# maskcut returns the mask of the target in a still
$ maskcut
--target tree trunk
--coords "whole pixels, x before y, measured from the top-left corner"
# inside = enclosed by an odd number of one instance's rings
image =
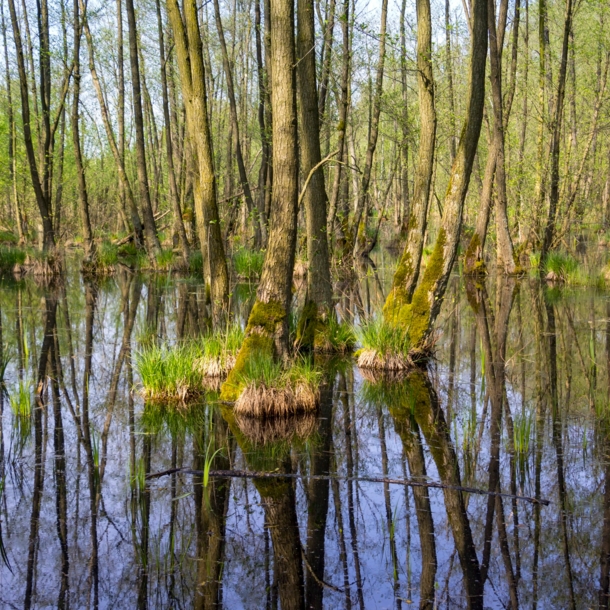
[[[136,25],[134,5],[133,0],[126,0],[126,8],[128,25],[129,50],[131,69],[133,116],[135,129],[136,161],[139,187],[145,231],[147,252],[152,265],[156,267],[157,263],[156,258],[161,252],[161,246],[158,238],[150,196],[145,147],[144,125],[142,105],[141,87]]]
[[[297,75],[299,94],[300,150],[300,159],[303,175],[307,178],[312,170],[318,166],[305,188],[303,199],[306,213],[307,253],[308,264],[307,283],[307,297],[297,339],[301,338],[306,339],[304,347],[313,347],[314,332],[308,332],[307,327],[313,324],[313,331],[318,321],[325,321],[332,310],[332,293],[326,223],[327,215],[327,197],[323,169],[321,164],[319,109],[316,81],[315,55],[310,51],[315,45],[314,7],[312,0],[297,0]],[[316,308],[316,313],[310,310]]]
[[[71,124],[79,197],[79,204],[84,244],[84,251],[83,268],[92,264],[95,253],[95,247],[90,219],[87,189],[81,150],[79,124],[80,78],[80,58],[81,24],[79,12],[79,0],[73,0],[74,38],[73,107],[72,105]]]
[[[408,328],[410,340],[413,347],[425,345],[441,306],[457,252],[461,230],[464,203],[468,188],[481,128],[484,106],[488,19],[487,0],[472,0],[472,34],[468,95],[466,106],[466,115],[456,156],[451,171],[448,189],[444,200],[441,225],[433,251],[422,278],[414,292],[410,303],[406,302],[404,289],[400,289],[406,275],[402,264],[395,275],[394,287],[388,296],[384,309],[384,316],[388,322]]]
[[[435,144],[437,121],[435,105],[434,80],[432,68],[432,21],[430,0],[417,0],[417,72],[420,118],[420,140],[411,211],[409,216],[407,237],[403,253],[398,267],[394,275],[393,286],[384,309],[384,315],[389,318],[394,315],[393,309],[410,303],[420,274],[421,259],[423,251],[434,166]]]
[[[168,12],[173,31],[186,111],[187,128],[197,159],[197,170],[194,177],[196,214],[200,245],[205,262],[205,275],[210,287],[212,306],[215,311],[220,311],[226,308],[229,290],[229,279],[218,213],[216,185],[213,163],[213,158],[207,108],[207,95],[202,44],[197,13],[197,7],[194,0],[187,0],[184,5],[184,21],[177,0],[167,0]]]
[[[178,233],[184,266],[188,266],[190,250],[182,215],[179,199],[179,194],[174,166],[174,160],[173,143],[169,105],[165,48],[163,29],[163,23],[160,4],[160,0],[155,0],[157,18],[159,41],[159,53],[161,68],[161,81],[163,105],[163,110],[165,126],[165,138],[168,174],[169,190],[170,198],[174,215],[174,225]]]
[[[269,240],[267,251],[255,303],[250,314],[245,339],[238,356],[236,365],[223,385],[221,395],[226,400],[236,400],[241,390],[240,375],[247,360],[253,352],[274,353],[285,359],[288,355],[288,318],[292,297],[292,280],[296,245],[298,189],[298,165],[296,100],[294,26],[294,0],[271,0],[271,89],[273,113],[273,166],[274,170]]]

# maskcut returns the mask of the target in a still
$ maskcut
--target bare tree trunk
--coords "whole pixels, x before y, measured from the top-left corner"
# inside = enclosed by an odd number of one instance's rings
[[[186,109],[187,128],[197,157],[197,171],[195,175],[195,205],[200,245],[205,262],[205,275],[211,289],[212,307],[217,311],[223,310],[227,303],[229,288],[229,279],[220,226],[217,203],[216,181],[214,171],[210,130],[207,108],[207,95],[202,44],[195,0],[187,0],[184,5],[184,21],[177,0],[167,0],[168,12],[173,31]]]
[[[146,162],[146,157],[140,74],[135,13],[133,0],[126,0],[126,8],[128,24],[129,49],[131,69],[133,116],[135,129],[136,159],[139,186],[146,239],[146,247],[149,258],[154,268],[157,264],[156,257],[161,253],[161,246],[158,238],[150,196],[148,173]]]
[[[315,328],[319,320],[325,321],[332,310],[332,285],[331,281],[326,222],[327,216],[327,197],[323,169],[321,162],[319,108],[316,81],[315,55],[311,50],[315,45],[314,6],[312,0],[297,0],[297,77],[299,94],[300,158],[302,172],[306,179],[314,169],[318,167],[305,187],[303,198],[306,215],[308,271],[307,278],[307,299],[304,309],[297,339],[305,339],[306,347],[313,348]]]
[[[80,83],[80,53],[81,31],[81,21],[79,13],[79,0],[73,0],[74,42],[73,104],[71,118],[72,135],[79,196],[79,205],[84,243],[84,251],[83,268],[92,264],[95,254],[95,247],[90,219],[88,196],[81,149],[79,123]]]
[[[161,13],[160,0],[155,0],[157,18],[159,41],[159,53],[161,68],[161,81],[163,105],[163,110],[165,126],[165,138],[170,198],[174,215],[174,225],[177,230],[184,264],[188,265],[190,253],[190,249],[182,216],[182,212],[180,207],[179,194],[174,166],[174,157],[172,131],[172,124],[170,114],[167,81],[167,74],[162,14]]]
[[[254,209],[254,204],[244,161],[240,136],[238,114],[234,88],[233,75],[226,44],[220,11],[219,0],[214,0],[214,7],[215,19],[222,53],[224,70],[226,79],[227,93],[229,101],[230,118],[235,146],[235,150],[236,158],[240,180],[240,186],[243,191],[246,204],[248,210],[251,214]],[[254,217],[255,227],[255,247],[261,247],[261,235],[258,216]]]

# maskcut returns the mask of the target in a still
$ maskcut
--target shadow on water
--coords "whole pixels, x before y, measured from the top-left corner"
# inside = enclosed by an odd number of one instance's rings
[[[590,289],[568,290],[525,280],[492,278],[476,283],[453,278],[438,326],[436,359],[428,369],[392,376],[360,372],[350,358],[318,362],[324,371],[318,412],[294,418],[262,421],[239,418],[209,390],[201,402],[182,408],[142,403],[133,354],[153,344],[175,344],[202,335],[210,326],[204,288],[195,281],[174,277],[148,277],[122,272],[95,285],[70,272],[59,284],[41,286],[28,280],[0,286],[0,607],[279,608],[507,608],[609,607],[610,575],[610,295]],[[339,316],[355,323],[380,311],[389,287],[391,266],[383,260],[337,288]],[[233,292],[234,313],[243,323],[252,304],[252,286],[241,286]]]

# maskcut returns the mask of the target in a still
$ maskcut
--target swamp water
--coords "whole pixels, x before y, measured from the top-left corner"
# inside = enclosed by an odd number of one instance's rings
[[[32,280],[0,282],[2,367],[5,389],[1,396],[0,607],[201,608],[285,608],[502,607],[585,608],[606,604],[610,569],[610,294],[593,289],[556,289],[532,280],[488,279],[483,286],[453,278],[437,326],[436,358],[427,371],[392,379],[360,372],[351,358],[326,360],[319,414],[270,424],[236,420],[227,406],[208,400],[180,411],[145,404],[139,397],[134,353],[154,341],[173,343],[205,331],[203,287],[193,280],[121,273],[92,285],[73,272],[55,287],[39,287]],[[365,270],[357,284],[338,287],[340,316],[355,321],[381,310],[392,273],[381,264],[377,271]],[[233,294],[235,312],[245,320],[254,295],[254,286],[238,285]],[[272,478],[208,477],[208,470],[272,472]],[[48,372],[39,403],[35,398],[35,381],[45,360]],[[459,488],[500,492],[506,495],[467,492]],[[391,481],[406,479],[421,485],[405,486]]]

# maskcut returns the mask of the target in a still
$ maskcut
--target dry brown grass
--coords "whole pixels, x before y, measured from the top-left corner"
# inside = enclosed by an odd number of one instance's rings
[[[289,441],[295,438],[303,440],[310,436],[315,431],[317,419],[313,413],[303,413],[290,417],[279,417],[263,419],[242,415],[236,415],[235,420],[241,432],[249,441],[255,445],[263,445],[273,443],[280,441]]]
[[[225,355],[212,357],[204,356],[195,360],[193,364],[194,370],[198,371],[203,377],[210,378],[218,378],[225,377],[235,365],[236,359],[235,355],[231,354]]]
[[[367,369],[388,371],[393,372],[407,371],[425,363],[432,357],[434,344],[436,340],[431,337],[423,347],[409,349],[408,354],[393,353],[387,354],[380,354],[377,350],[371,349],[366,349],[360,350],[357,360],[358,367],[363,370]]]
[[[261,418],[285,417],[301,413],[314,412],[319,404],[319,390],[307,384],[298,383],[293,387],[288,385],[281,388],[268,387],[262,384],[249,383],[243,390],[235,404],[234,409],[236,416],[245,416]]]

